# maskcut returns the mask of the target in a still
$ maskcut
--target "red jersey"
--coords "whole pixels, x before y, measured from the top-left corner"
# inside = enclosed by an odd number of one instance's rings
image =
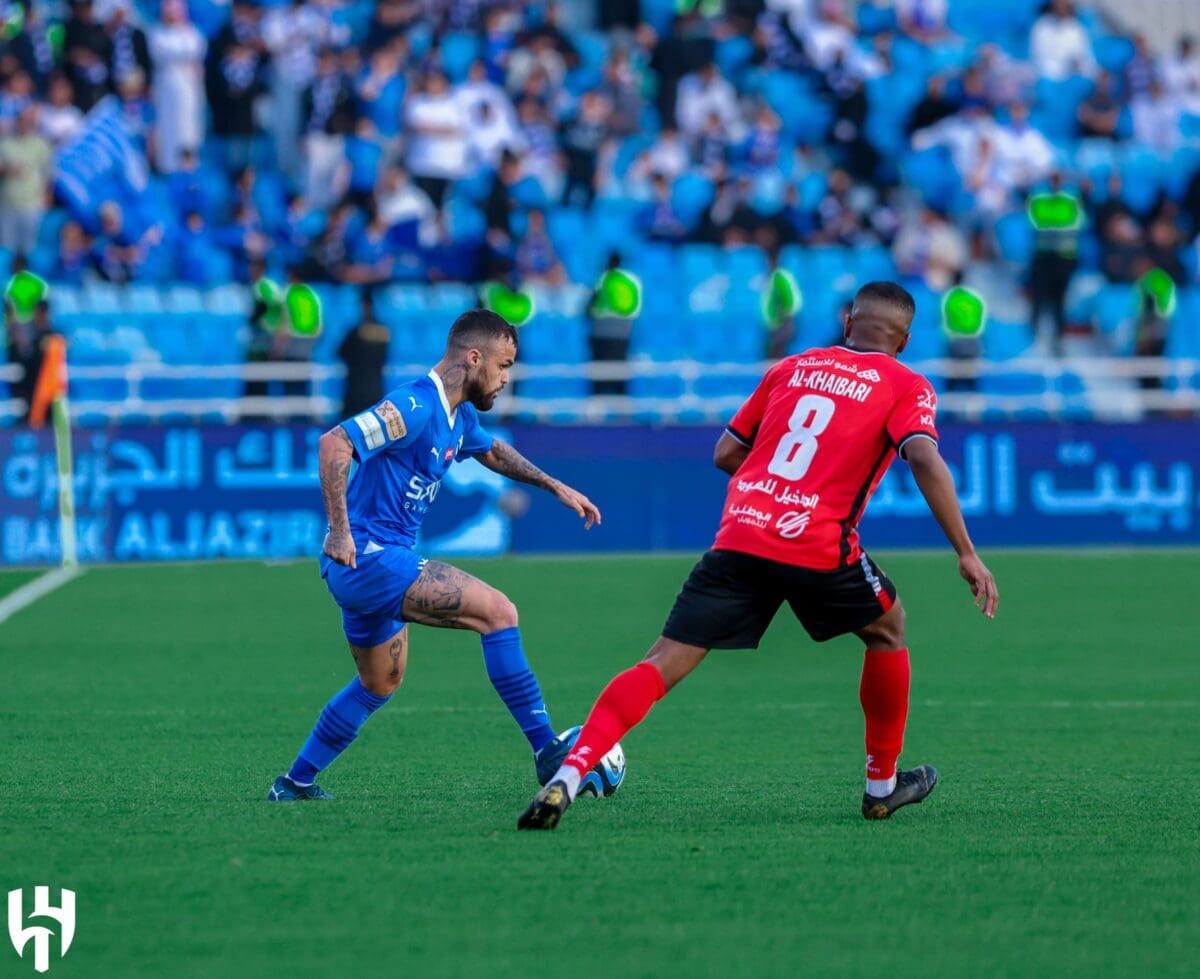
[[[727,427],[728,434],[751,449],[747,458],[730,481],[715,548],[736,551],[817,570],[832,570],[860,559],[857,525],[868,502],[894,457],[913,438],[936,439],[936,396],[929,382],[888,354],[831,347],[812,349],[785,359],[773,366]]]

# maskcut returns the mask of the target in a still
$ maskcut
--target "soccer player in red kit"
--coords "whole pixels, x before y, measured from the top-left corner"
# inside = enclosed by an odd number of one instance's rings
[[[845,346],[812,349],[774,364],[731,422],[715,447],[714,464],[731,476],[716,542],[690,573],[659,638],[642,662],[615,677],[600,695],[565,762],[518,819],[519,829],[552,829],[573,800],[582,778],[673,686],[700,664],[710,649],[755,648],[785,600],[814,641],[854,632],[866,645],[860,690],[866,730],[867,778],[861,811],[866,819],[885,819],[902,806],[922,801],[936,785],[937,771],[928,764],[897,772],[908,710],[910,670],[902,606],[893,584],[860,546],[856,525],[895,454],[906,460],[930,509],[958,556],[958,569],[984,615],[994,617],[998,601],[997,585],[969,539],[950,474],[937,449],[936,396],[928,381],[896,360],[906,344],[915,307],[911,294],[895,283],[871,282],[860,289],[845,322]]]

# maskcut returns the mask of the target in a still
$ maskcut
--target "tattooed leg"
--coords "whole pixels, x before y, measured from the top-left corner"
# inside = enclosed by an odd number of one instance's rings
[[[373,647],[350,646],[362,685],[370,692],[379,696],[388,696],[398,688],[403,678],[408,655],[408,630],[404,629],[385,642]]]
[[[527,739],[535,754],[556,738],[537,678],[527,662],[519,630],[516,608],[509,599],[497,590],[453,567],[436,561],[428,561],[404,597],[403,614],[407,620],[437,626],[472,630],[480,633],[484,665],[491,683]]]
[[[450,565],[429,560],[404,596],[403,615],[406,620],[439,627],[466,629],[484,634],[515,626],[517,622],[516,609],[503,593]]]

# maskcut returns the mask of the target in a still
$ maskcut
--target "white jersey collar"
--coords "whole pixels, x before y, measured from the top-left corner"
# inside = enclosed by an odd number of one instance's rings
[[[441,404],[451,427],[455,424],[457,409],[452,410],[447,397],[441,377],[437,374],[436,370],[431,369],[428,373],[428,377],[432,380],[437,390]]]

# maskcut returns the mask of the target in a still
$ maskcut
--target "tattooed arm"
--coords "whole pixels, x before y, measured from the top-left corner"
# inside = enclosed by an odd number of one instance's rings
[[[587,497],[544,472],[523,456],[517,450],[500,439],[496,439],[488,453],[476,456],[482,464],[493,471],[517,481],[540,487],[552,493],[565,506],[575,511],[585,522],[585,530],[602,522],[599,510]]]
[[[321,488],[330,528],[324,541],[324,552],[339,564],[356,568],[356,548],[350,532],[346,500],[346,489],[355,449],[345,430],[338,426],[323,435],[319,441],[319,474]]]

